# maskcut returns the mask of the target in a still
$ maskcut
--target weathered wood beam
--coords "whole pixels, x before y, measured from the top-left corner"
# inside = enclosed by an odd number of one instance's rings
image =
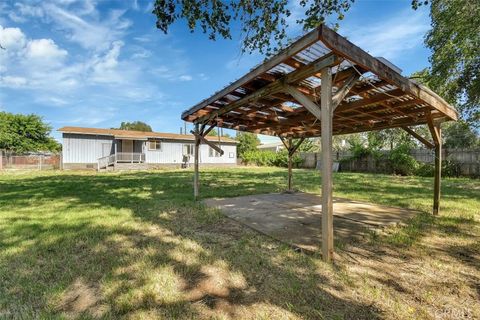
[[[328,67],[322,70],[321,87],[321,139],[322,153],[321,157],[322,161],[322,188],[321,192],[322,210],[321,218],[322,228],[322,257],[324,261],[331,262],[333,258],[333,208],[332,189],[333,185],[332,180],[332,124],[333,116],[332,93],[332,75],[331,68]]]
[[[434,124],[434,126],[438,135],[438,142],[435,146],[435,157],[434,180],[434,189],[433,210],[433,214],[438,215],[440,211],[440,207],[441,185],[441,180],[442,158],[442,147],[441,128],[440,123]]]
[[[402,126],[401,128],[407,132],[421,142],[428,148],[432,149],[436,146],[434,144],[423,137],[417,133],[413,130],[406,126]]]
[[[195,124],[195,137],[194,158],[194,200],[198,200],[199,196],[199,153],[200,139],[198,138],[200,134],[199,123]]]
[[[294,87],[289,85],[285,85],[284,84],[283,89],[289,94],[297,101],[303,106],[318,119],[320,120],[321,118],[321,111],[318,105]]]
[[[334,66],[340,62],[338,58],[333,54],[329,54],[322,57],[308,65],[305,66],[288,74],[276,81],[271,83],[244,97],[229,104],[218,110],[203,116],[195,121],[202,123],[210,120],[220,115],[257,100],[262,97],[270,95],[275,93],[281,91],[284,84],[292,83],[328,66]]]
[[[404,92],[399,89],[395,89],[389,91],[385,93],[381,93],[374,95],[369,98],[365,98],[349,102],[342,103],[335,109],[335,113],[348,111],[353,109],[360,108],[377,103],[388,100],[403,96]]]
[[[428,112],[426,116],[427,118],[427,123],[432,136],[433,142],[434,140],[435,145],[437,145],[441,144],[441,134],[439,128],[438,130],[438,126],[435,125],[431,111],[429,114]]]
[[[211,97],[203,101],[182,113],[182,120],[188,115],[208,105],[236,89],[246,83],[253,80],[261,74],[266,72],[274,67],[318,40],[319,34],[319,29],[314,29],[286,49],[280,52],[239,79],[234,82]]]
[[[360,74],[356,73],[350,76],[345,82],[342,86],[335,94],[332,99],[332,105],[333,111],[334,111],[347,95],[350,91],[353,88],[360,78]]]
[[[211,132],[217,125],[217,123],[215,123],[211,125],[210,126],[207,130],[202,130],[200,134],[203,136],[207,136],[209,132]]]
[[[206,144],[219,153],[223,156],[224,152],[220,147],[209,141],[204,137],[202,135],[198,134],[194,131],[191,131],[191,132],[196,138],[200,140],[200,142]]]
[[[373,57],[369,54],[346,39],[324,25],[322,25],[318,28],[320,31],[320,38],[324,44],[334,52],[359,65],[363,68],[372,72],[382,79],[398,87],[405,92],[421,99],[433,107],[453,120],[458,120],[458,114],[455,109],[448,104],[440,97],[432,91],[424,86],[413,82],[403,76],[379,60]]]

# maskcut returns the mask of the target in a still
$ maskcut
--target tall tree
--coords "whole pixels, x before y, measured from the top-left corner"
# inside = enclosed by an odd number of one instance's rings
[[[287,36],[288,24],[288,19],[291,15],[289,0],[263,0],[249,1],[239,0],[219,1],[197,0],[156,0],[152,13],[157,17],[156,26],[166,34],[171,25],[179,19],[185,20],[190,31],[195,31],[198,27],[214,41],[218,36],[227,39],[232,39],[231,26],[239,24],[243,37],[243,51],[253,51],[258,50],[262,53],[270,53],[275,49],[284,45],[289,41]],[[324,22],[326,17],[336,15],[338,20],[343,19],[344,14],[355,0],[318,0],[314,1],[300,0],[296,3],[305,10],[305,16],[296,20],[295,23],[303,26],[304,30],[309,30]]]
[[[237,140],[238,142],[237,147],[237,151],[238,157],[241,157],[245,152],[250,151],[254,151],[260,143],[260,141],[257,136],[257,135],[252,133],[246,132],[238,132],[237,135]]]
[[[463,119],[478,129],[480,125],[480,0],[437,0],[423,1],[413,0],[414,9],[422,4],[430,2],[431,29],[427,34],[425,41],[426,46],[433,52],[430,58],[431,68],[427,74],[429,86],[443,96],[451,103],[457,105]]]
[[[474,132],[466,122],[462,121],[455,122],[446,123],[442,132],[444,145],[447,148],[455,149],[460,148],[471,148],[480,147],[480,139],[478,135]]]
[[[42,118],[37,115],[32,114],[28,115],[16,114],[5,112],[0,112],[0,149],[5,149],[20,153],[42,151],[47,151],[56,152],[61,149],[61,145],[54,139],[50,136],[51,128],[49,125],[43,122]]]
[[[121,122],[121,124],[119,128],[117,129],[123,130],[140,131],[147,132],[151,132],[153,131],[150,125],[147,124],[141,121],[134,121],[132,122]],[[117,128],[112,128],[115,129]]]

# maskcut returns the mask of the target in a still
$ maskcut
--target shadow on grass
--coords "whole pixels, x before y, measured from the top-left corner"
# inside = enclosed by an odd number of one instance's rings
[[[295,253],[266,238],[225,219],[218,213],[192,201],[192,173],[186,171],[93,175],[63,174],[53,176],[25,177],[1,181],[0,205],[2,209],[0,247],[4,253],[0,262],[0,314],[51,316],[63,313],[77,317],[114,317],[133,314],[154,317],[181,318],[196,318],[222,313],[235,318],[253,313],[252,317],[267,318],[288,314],[309,318],[344,318],[369,319],[382,318],[382,312],[371,305],[332,294],[329,289],[344,290],[318,271],[317,259]],[[223,197],[280,191],[285,181],[283,171],[259,172],[220,170],[202,173],[201,193],[203,197]],[[344,176],[337,176],[337,186],[345,194],[376,194],[385,192],[383,185],[374,189]],[[406,236],[413,243],[437,224],[421,216],[419,223]],[[296,178],[306,190],[314,190],[319,183],[317,174],[299,170]],[[418,188],[389,186],[388,191],[419,198]],[[436,228],[447,235],[453,229]],[[466,262],[459,257],[459,263],[476,263]]]
[[[191,201],[191,172],[142,173],[116,175],[88,175],[62,174],[55,176],[23,177],[13,180],[1,182],[0,202],[2,210],[0,244],[2,251],[0,266],[0,314],[16,317],[64,315],[89,318],[128,316],[138,317],[197,318],[222,314],[235,318],[279,317],[287,314],[308,318],[380,318],[381,312],[374,307],[334,295],[324,288],[336,287],[329,278],[317,272],[318,266],[312,259],[296,253],[226,219],[218,213]],[[283,175],[276,173],[219,172],[204,173],[202,187],[204,196],[232,196],[252,193],[277,191]],[[227,185],[222,184],[222,178],[231,182]]]

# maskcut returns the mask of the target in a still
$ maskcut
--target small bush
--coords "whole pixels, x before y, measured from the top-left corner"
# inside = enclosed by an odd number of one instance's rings
[[[389,159],[393,172],[393,173],[401,175],[410,175],[415,174],[417,170],[419,165],[417,161],[410,154],[410,146],[406,144],[401,144],[391,151],[389,155]]]
[[[242,156],[242,161],[247,165],[267,166],[288,167],[288,152],[285,150],[277,153],[272,151],[261,151],[256,150],[245,152]],[[303,161],[298,155],[294,155],[292,159],[293,165],[294,167],[298,167]]]
[[[420,163],[415,173],[415,175],[423,177],[432,177],[434,174],[434,167],[432,164],[428,163]]]
[[[460,165],[456,162],[452,160],[446,160],[442,161],[442,170],[441,175],[445,177],[459,177],[460,175]],[[434,164],[430,163],[422,163],[424,164],[420,164],[415,173],[415,175],[421,176],[424,177],[433,177],[434,175]]]

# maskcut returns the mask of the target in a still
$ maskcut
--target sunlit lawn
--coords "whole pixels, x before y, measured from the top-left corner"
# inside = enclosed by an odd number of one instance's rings
[[[28,319],[33,318],[230,319],[313,319],[440,318],[451,319],[480,317],[480,180],[444,179],[442,187],[442,209],[440,218],[430,217],[433,183],[431,178],[342,173],[335,174],[335,196],[416,209],[424,212],[404,226],[369,235],[362,241],[337,248],[339,253],[334,265],[323,264],[319,256],[299,253],[226,218],[220,213],[192,201],[192,171],[160,171],[127,173],[61,172],[0,172],[0,318]],[[281,191],[285,188],[285,170],[276,168],[202,169],[200,195],[204,198],[218,196],[224,197]],[[294,185],[302,191],[319,192],[320,176],[316,171],[294,170]]]

